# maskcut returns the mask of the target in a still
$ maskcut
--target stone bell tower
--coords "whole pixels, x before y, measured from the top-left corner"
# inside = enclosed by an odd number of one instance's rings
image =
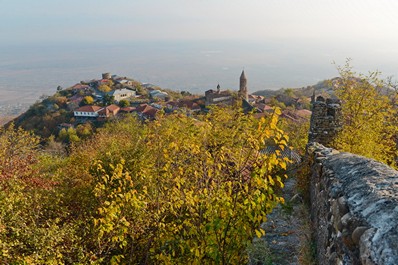
[[[243,70],[240,77],[240,83],[239,94],[243,99],[248,100],[248,94],[247,83],[247,79],[244,70]]]

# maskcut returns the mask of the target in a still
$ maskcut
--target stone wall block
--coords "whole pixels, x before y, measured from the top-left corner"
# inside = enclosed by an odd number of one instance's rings
[[[330,187],[329,190],[329,196],[332,198],[336,199],[342,196],[343,194],[343,188],[341,184],[340,183],[336,183]]]
[[[330,255],[328,260],[328,264],[332,265],[336,265],[340,263],[340,260],[338,255],[335,251],[334,253],[330,253],[332,254]]]
[[[365,231],[360,238],[359,244],[360,250],[360,260],[363,265],[375,265],[378,263],[376,263],[372,260],[371,241],[377,229],[371,228]]]
[[[349,213],[347,213],[341,218],[341,222],[343,227],[346,228],[348,227],[349,223],[350,222],[352,217],[351,213],[347,212]]]
[[[357,245],[359,245],[360,239],[360,238],[367,229],[368,231],[368,227],[364,226],[358,226],[360,227],[356,227],[352,234],[352,238],[353,242]]]
[[[352,234],[352,232],[347,228],[343,228],[342,235],[342,241],[345,246],[350,250],[354,250],[355,246],[355,245],[351,236]]]
[[[337,200],[339,212],[341,216],[342,216],[347,213],[348,213],[349,209],[348,210],[347,202],[344,196],[342,196],[337,199]]]
[[[341,223],[341,219],[337,219],[337,222],[335,226],[337,229],[336,230],[340,232],[342,231],[344,227],[343,226],[342,221]]]

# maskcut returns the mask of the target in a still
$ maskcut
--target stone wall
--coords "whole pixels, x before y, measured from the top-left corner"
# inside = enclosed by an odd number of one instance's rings
[[[308,148],[308,156],[311,168],[311,216],[315,229],[315,238],[317,245],[317,253],[319,264],[372,264],[389,265],[398,264],[398,172],[383,164],[370,159],[348,153],[339,152],[316,143],[309,143]]]

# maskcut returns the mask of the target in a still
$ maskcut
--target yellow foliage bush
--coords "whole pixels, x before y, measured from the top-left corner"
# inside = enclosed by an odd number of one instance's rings
[[[264,146],[265,142],[271,140],[283,148],[286,144],[287,137],[277,126],[277,114],[268,120],[255,120],[252,116],[228,109],[215,108],[206,116],[199,120],[177,115],[165,117],[146,126],[144,144],[135,146],[129,153],[136,153],[140,150],[139,155],[131,160],[121,159],[117,161],[113,158],[113,165],[98,160],[95,169],[96,181],[95,194],[100,202],[94,222],[101,248],[98,257],[105,261],[126,262],[132,259],[134,263],[195,264],[241,264],[247,261],[247,248],[254,236],[261,236],[265,233],[259,227],[276,203],[284,199],[274,194],[274,187],[283,186],[282,177],[274,174],[278,169],[286,168],[286,161],[274,155],[266,156],[259,152]],[[137,164],[133,167],[129,166],[131,162]]]

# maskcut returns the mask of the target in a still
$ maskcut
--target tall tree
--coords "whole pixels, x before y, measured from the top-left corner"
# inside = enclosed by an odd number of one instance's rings
[[[336,85],[336,94],[342,101],[342,106],[343,128],[335,140],[334,144],[336,148],[375,159],[394,166],[397,153],[397,146],[395,140],[397,133],[397,111],[394,107],[391,101],[383,92],[387,86],[386,82],[380,79],[380,72],[372,72],[367,75],[358,74],[353,71],[348,61],[343,67],[338,67],[341,78]]]

